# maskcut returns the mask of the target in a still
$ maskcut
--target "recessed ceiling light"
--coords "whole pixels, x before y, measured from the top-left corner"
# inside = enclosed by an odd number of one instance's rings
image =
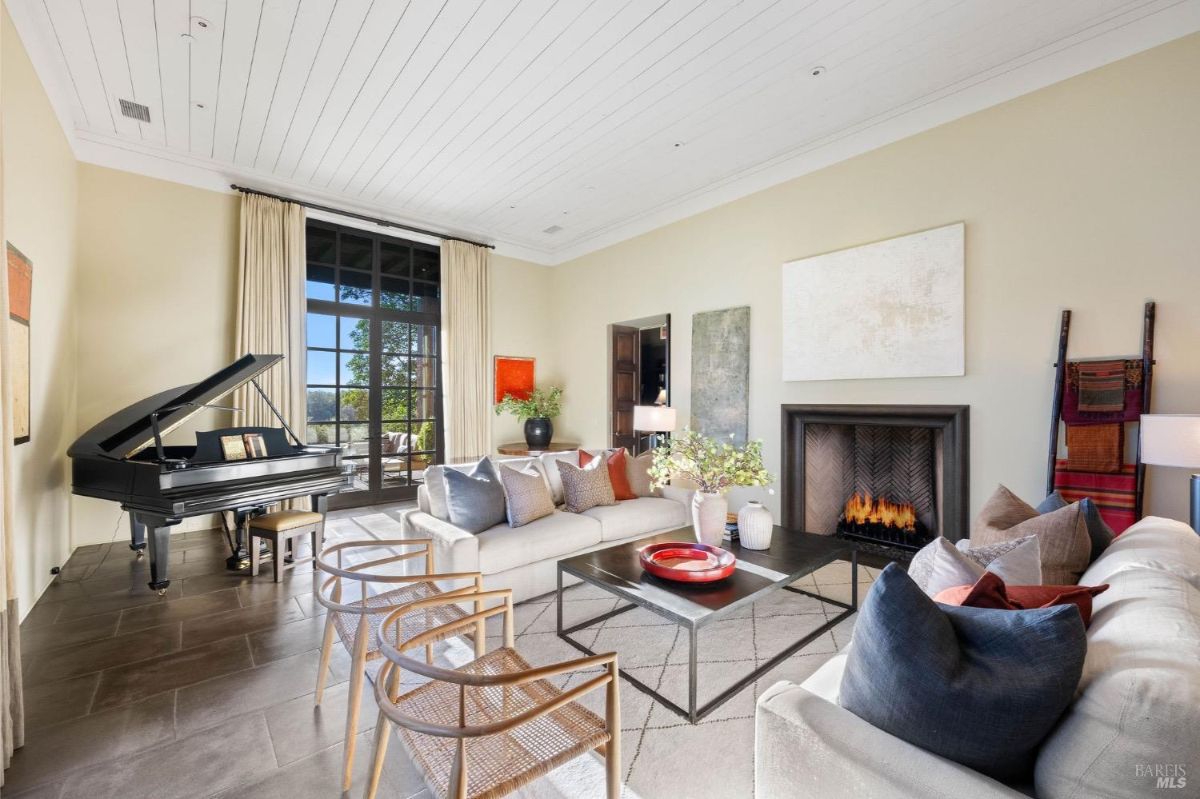
[[[678,141],[680,142],[675,142],[673,145],[674,148],[679,148],[683,147],[686,143],[687,142]]]
[[[810,71],[810,75],[813,77],[819,77],[826,73],[826,67],[822,66],[814,66]]]
[[[195,107],[199,109],[203,109],[205,108],[205,104],[197,102],[196,104],[195,102]]]
[[[197,17],[194,20],[197,26],[201,28],[208,28],[209,24],[206,20],[201,18]]]

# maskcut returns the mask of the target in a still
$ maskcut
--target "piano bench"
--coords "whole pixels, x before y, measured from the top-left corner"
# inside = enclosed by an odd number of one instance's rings
[[[271,543],[274,582],[281,582],[284,571],[305,563],[314,562],[322,549],[325,517],[322,513],[294,510],[284,510],[252,518],[249,522],[249,538],[251,561],[251,576],[258,576],[261,556],[259,545],[254,538],[268,539]],[[290,543],[294,557],[296,549],[295,540],[306,535],[311,537],[312,556],[301,559],[293,558],[292,563],[285,562],[285,551]]]

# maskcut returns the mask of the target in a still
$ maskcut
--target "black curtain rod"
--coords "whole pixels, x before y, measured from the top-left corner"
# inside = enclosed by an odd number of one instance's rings
[[[394,228],[410,232],[429,236],[445,240],[458,241],[490,249],[496,249],[493,245],[453,236],[425,229],[394,222],[384,219],[369,216],[270,193],[233,184],[231,189],[244,193],[267,197],[285,202],[296,204],[307,208],[352,218],[386,227]]]

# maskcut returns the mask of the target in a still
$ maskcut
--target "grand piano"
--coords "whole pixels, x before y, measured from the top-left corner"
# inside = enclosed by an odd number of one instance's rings
[[[237,540],[231,540],[230,568],[244,563],[249,544],[245,522],[272,503],[303,496],[311,496],[314,510],[325,513],[328,496],[345,488],[349,479],[341,469],[341,450],[335,447],[305,445],[294,433],[254,378],[282,360],[283,355],[247,355],[203,380],[156,394],[117,412],[87,431],[70,448],[74,494],[115,501],[130,514],[131,547],[140,559],[148,545],[150,560],[150,587],[162,594],[168,588],[169,529],[189,516],[233,511]],[[163,437],[205,408],[224,408],[214,403],[246,383],[253,385],[279,420],[281,427],[239,427],[197,432],[195,446],[163,445]],[[221,436],[257,433],[263,437],[267,455],[247,460],[225,460],[220,443]]]

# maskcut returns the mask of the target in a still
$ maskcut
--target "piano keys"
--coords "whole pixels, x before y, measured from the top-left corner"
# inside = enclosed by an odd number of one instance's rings
[[[156,394],[113,414],[86,432],[67,451],[72,460],[73,493],[117,502],[130,516],[131,548],[140,559],[148,548],[150,560],[150,587],[162,594],[169,585],[168,563],[171,527],[192,516],[233,511],[238,535],[228,564],[235,569],[246,561],[241,549],[249,547],[245,521],[271,504],[308,495],[315,511],[326,513],[328,496],[345,488],[350,480],[341,468],[341,450],[336,447],[308,445],[299,440],[254,378],[282,360],[283,355],[247,355],[203,380]],[[205,408],[222,407],[214,404],[247,382],[256,388],[279,420],[281,427],[238,427],[198,432],[195,446],[163,445],[162,438]],[[227,461],[221,449],[222,436],[259,435],[266,457]]]

